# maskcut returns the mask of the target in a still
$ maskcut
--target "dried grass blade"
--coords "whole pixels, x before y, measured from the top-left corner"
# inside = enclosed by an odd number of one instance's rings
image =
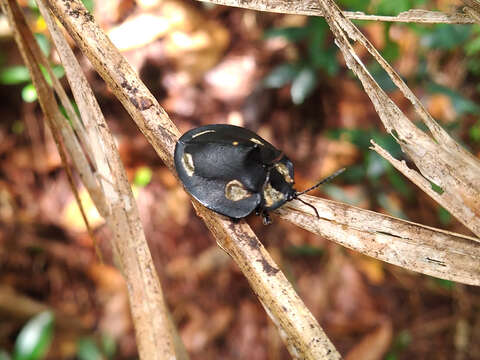
[[[443,197],[442,205],[460,221],[478,236],[480,236],[480,162],[465,150],[454,140],[436,123],[413,93],[406,85],[400,77],[364,36],[349,20],[345,18],[336,4],[331,0],[319,0],[327,21],[336,38],[336,42],[343,54],[350,69],[357,75],[374,106],[388,132],[395,136],[402,149],[414,162],[424,177],[441,187],[444,192],[439,196]],[[349,39],[360,42],[375,58],[406,97],[413,105],[417,113],[428,127],[434,139],[422,131],[412,123],[386,94],[375,81],[355,52]],[[422,185],[423,190],[428,193],[428,189]]]
[[[164,358],[188,359],[188,356],[175,328],[164,300],[160,283],[155,271],[151,271],[153,266],[135,201],[113,138],[93,93],[78,63],[63,34],[42,1],[38,1],[38,6],[47,24],[58,51],[74,96],[85,124],[77,129],[91,145],[89,156],[95,162],[99,179],[111,210],[105,217],[115,240],[112,244],[116,257],[123,266],[121,270],[127,280],[130,302],[135,304],[132,310],[140,353],[147,358],[156,357],[159,353]]]
[[[284,219],[289,221],[298,226],[351,249],[375,258],[410,270],[444,279],[472,285],[480,285],[480,239],[446,231],[399,219],[393,217],[332,201],[304,195],[305,201],[315,206],[321,217],[317,219],[311,208],[298,201],[293,201],[276,211]]]

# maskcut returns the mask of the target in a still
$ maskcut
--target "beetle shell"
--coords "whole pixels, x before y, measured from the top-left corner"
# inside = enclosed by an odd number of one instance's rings
[[[174,161],[177,172],[187,191],[204,206],[216,212],[235,219],[244,218],[255,210],[263,214],[276,209],[295,196],[294,183],[294,171],[292,162],[280,151],[255,133],[242,127],[224,124],[217,124],[199,127],[186,132],[178,141],[175,148]]]

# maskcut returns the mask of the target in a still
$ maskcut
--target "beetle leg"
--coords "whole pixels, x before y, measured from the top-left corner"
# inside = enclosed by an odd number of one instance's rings
[[[261,210],[263,209],[263,204],[260,204],[255,210],[255,215],[258,216],[262,215],[262,222],[264,225],[268,225],[272,223],[272,221],[268,213],[269,212],[265,210]]]
[[[261,215],[262,215],[262,221],[265,226],[271,224],[272,222],[272,221],[267,211],[263,211]]]
[[[264,182],[262,186],[262,195],[265,188],[270,180],[270,175],[271,171],[273,168],[274,167],[269,167],[267,170],[267,174]]]
[[[261,210],[261,207],[258,207],[255,211],[255,215],[258,216],[262,215],[262,222],[264,226],[268,225],[272,223],[272,221],[267,211],[263,210]]]
[[[231,221],[235,224],[238,224],[239,223],[241,219],[229,217]]]

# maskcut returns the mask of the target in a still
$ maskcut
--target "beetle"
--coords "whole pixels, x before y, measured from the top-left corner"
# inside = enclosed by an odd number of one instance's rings
[[[236,220],[244,218],[255,211],[257,215],[262,215],[263,223],[267,226],[271,221],[268,213],[273,211],[292,199],[296,199],[313,208],[318,218],[318,213],[315,207],[297,198],[303,194],[312,190],[343,172],[344,168],[319,182],[314,186],[302,192],[297,192],[294,188],[294,168],[290,159],[268,142],[253,132],[245,128],[227,124],[214,124],[191,129],[180,137],[176,144],[174,155],[174,161],[177,173],[186,190],[204,206],[216,212]]]

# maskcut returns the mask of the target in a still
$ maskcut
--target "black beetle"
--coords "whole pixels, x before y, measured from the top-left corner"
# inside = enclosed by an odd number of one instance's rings
[[[276,209],[285,203],[317,187],[341,173],[343,169],[324,179],[312,187],[302,192],[298,192],[293,188],[294,182],[294,170],[292,162],[280,151],[261,137],[249,130],[241,127],[225,124],[215,124],[195,128],[185,133],[178,141],[175,148],[174,159],[176,170],[187,191],[204,206],[216,212],[234,219],[244,218],[254,211],[262,215],[264,224],[271,222],[268,212]],[[318,218],[318,212],[312,205],[297,199],[313,208]]]

